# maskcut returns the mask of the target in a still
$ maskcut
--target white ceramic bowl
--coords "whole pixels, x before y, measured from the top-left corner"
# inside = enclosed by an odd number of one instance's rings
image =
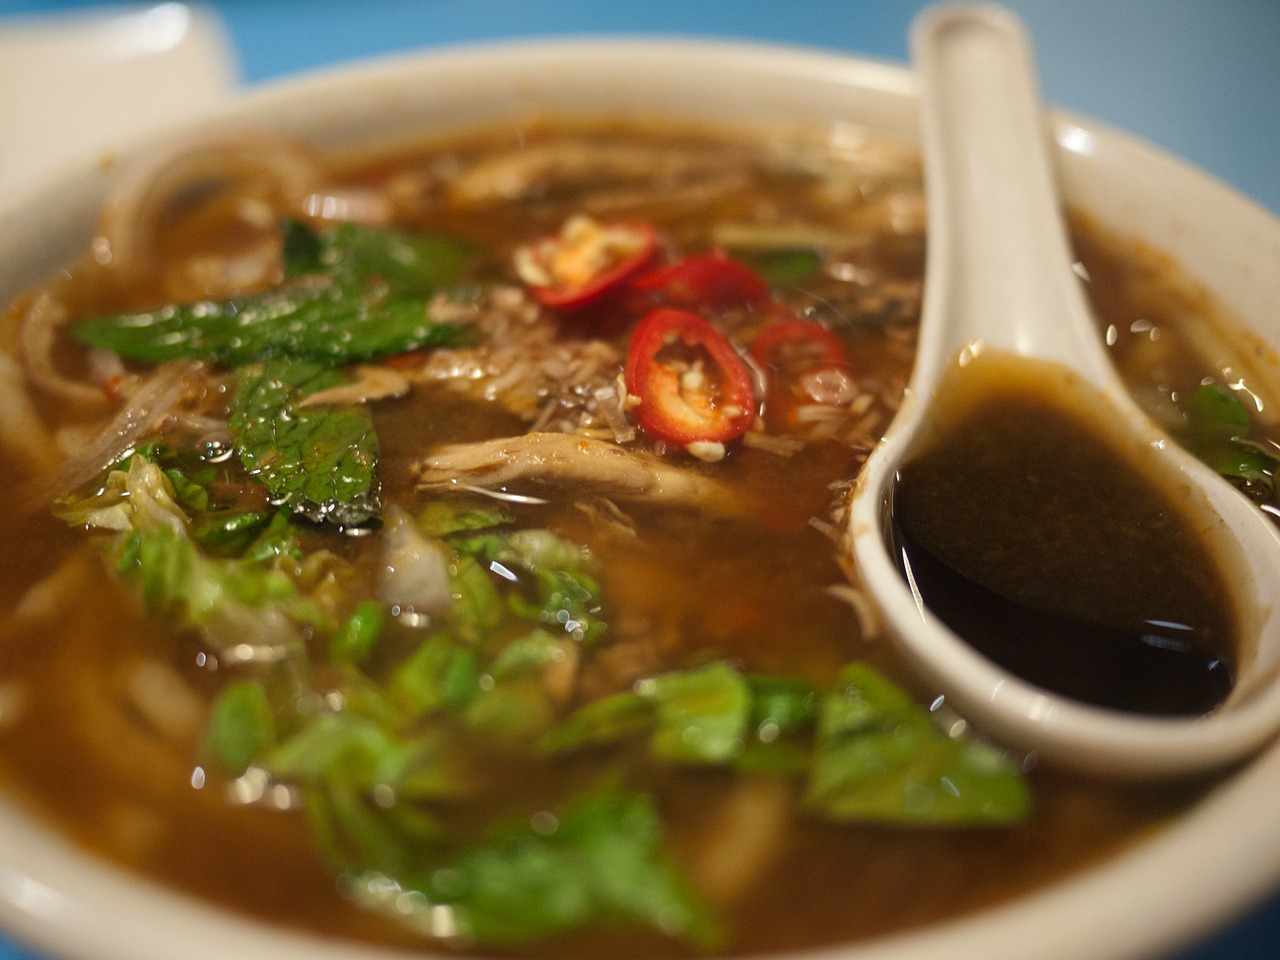
[[[273,128],[333,149],[398,142],[415,135],[486,123],[541,109],[560,114],[659,114],[716,124],[824,125],[834,131],[864,127],[907,141],[916,137],[911,74],[894,66],[820,53],[746,45],[667,41],[572,41],[439,52],[294,80],[244,97],[204,123]],[[832,960],[1080,960],[1120,960],[1157,956],[1227,921],[1280,884],[1280,818],[1273,812],[1280,787],[1280,745],[1263,754],[1176,823],[1117,857],[1004,906],[900,936],[805,955]],[[13,805],[0,799],[0,925],[42,952],[87,960],[226,960],[329,960],[400,955],[305,937],[233,915],[128,876],[83,854]],[[1280,343],[1280,220],[1179,161],[1092,122],[1058,116],[1055,130],[1068,198],[1107,227],[1146,239],[1181,263],[1268,344]],[[85,247],[111,174],[93,157],[39,194],[0,208],[0,300],[7,302]]]

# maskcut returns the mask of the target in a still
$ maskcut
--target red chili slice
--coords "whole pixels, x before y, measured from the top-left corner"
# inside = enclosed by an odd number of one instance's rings
[[[690,257],[646,271],[630,284],[635,290],[654,295],[664,304],[688,308],[726,309],[731,307],[755,305],[767,301],[771,295],[769,284],[745,264],[730,258],[721,251],[715,251],[710,254]]]
[[[601,224],[587,216],[577,216],[568,220],[558,233],[517,249],[515,256],[516,271],[543,305],[558,309],[577,309],[596,302],[616,291],[650,262],[659,246],[655,229],[644,223]]]
[[[799,386],[804,375],[816,370],[848,366],[848,358],[843,343],[834,333],[817,322],[794,317],[783,319],[764,328],[750,345],[750,354],[767,376],[769,385],[766,400],[766,420],[783,423],[792,428],[796,427],[797,407],[806,401]]]
[[[834,333],[817,322],[796,318],[774,323],[764,328],[750,345],[750,354],[764,368],[769,369],[780,365],[799,362],[823,365],[844,365],[848,362],[844,345]]]
[[[725,442],[743,435],[756,418],[756,405],[751,372],[726,338],[701,316],[682,309],[660,308],[649,312],[639,323],[632,335],[625,366],[625,381],[628,394],[640,400],[630,412],[642,430],[652,437],[683,445],[699,441]]]

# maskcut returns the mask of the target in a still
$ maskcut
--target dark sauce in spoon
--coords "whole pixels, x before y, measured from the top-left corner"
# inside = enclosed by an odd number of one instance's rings
[[[981,653],[1035,686],[1100,707],[1156,715],[1203,715],[1221,703],[1232,687],[1236,621],[1225,576],[1176,489],[1144,474],[1095,423],[1051,388],[1053,378],[1035,374],[1042,365],[1008,358],[974,365],[941,393],[945,422],[902,469],[893,498],[893,532],[898,563],[929,609]]]

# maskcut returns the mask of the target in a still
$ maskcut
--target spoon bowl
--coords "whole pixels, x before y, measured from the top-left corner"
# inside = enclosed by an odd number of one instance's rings
[[[886,438],[867,461],[851,503],[852,546],[859,575],[910,662],[952,705],[997,740],[1051,763],[1108,776],[1131,778],[1181,775],[1228,765],[1259,749],[1280,727],[1280,613],[1275,602],[1280,571],[1280,532],[1242,495],[1166,437],[1132,401],[1109,361],[1076,275],[1050,160],[1048,129],[1042,121],[1028,40],[1018,20],[997,7],[948,6],[927,10],[912,27],[911,45],[920,83],[921,130],[930,221],[924,307],[916,364],[906,399]],[[1188,507],[1231,586],[1241,641],[1233,690],[1222,705],[1204,717],[1147,716],[1094,706],[1031,685],[977,652],[925,606],[899,570],[890,529],[893,489],[899,470],[920,448],[936,417],[936,389],[949,370],[983,354],[1011,355],[1038,363],[1104,413],[1111,436],[1121,436],[1136,465],[1157,469]]]

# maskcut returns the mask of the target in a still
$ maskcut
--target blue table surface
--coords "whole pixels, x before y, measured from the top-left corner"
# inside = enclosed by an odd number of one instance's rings
[[[1044,97],[1051,103],[1127,129],[1191,161],[1274,211],[1280,211],[1280,0],[1007,0],[1006,5],[1022,17],[1035,37]],[[256,84],[299,71],[406,50],[507,38],[593,34],[687,35],[744,39],[819,47],[904,62],[908,24],[925,3],[920,0],[665,0],[623,3],[606,0],[261,0],[205,0],[223,20],[245,83]],[[1169,960],[1276,960],[1280,955],[1280,896],[1279,892],[1230,926]],[[91,6],[80,0],[0,0],[0,21],[83,10]],[[1,938],[0,960],[44,960]]]

